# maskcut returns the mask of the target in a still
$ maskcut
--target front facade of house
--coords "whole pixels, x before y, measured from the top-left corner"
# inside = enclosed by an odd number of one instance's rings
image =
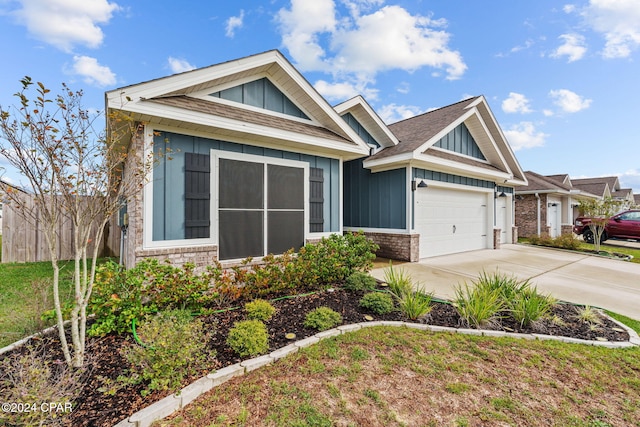
[[[598,196],[587,191],[576,187],[568,175],[554,175],[544,176],[531,171],[525,171],[528,183],[526,186],[520,186],[516,188],[515,219],[520,236],[525,237],[547,235],[554,238],[564,234],[571,234],[575,218],[579,215],[578,206],[581,200],[600,198]]]
[[[127,204],[128,219],[121,257],[129,268],[145,257],[168,259],[177,264],[192,262],[201,267],[217,260],[230,266],[247,257],[259,258],[270,253],[278,254],[335,233],[361,228],[381,243],[383,254],[410,260],[455,251],[493,247],[493,228],[509,231],[503,241],[511,241],[513,184],[523,183],[525,178],[482,97],[466,101],[432,137],[413,141],[399,136],[393,126],[387,127],[361,96],[332,108],[277,50],[107,92],[107,109],[124,111],[143,126],[143,130],[122,143],[132,144],[139,156],[154,156],[156,161],[144,190]],[[450,235],[437,235],[443,225],[436,221],[455,216]],[[458,240],[476,239],[472,245],[454,242]],[[430,186],[417,188],[418,179]]]

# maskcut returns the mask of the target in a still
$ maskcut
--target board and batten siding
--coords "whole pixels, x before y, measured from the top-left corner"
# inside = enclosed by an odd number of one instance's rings
[[[340,232],[340,160],[292,152],[213,139],[166,132],[157,132],[154,138],[154,149],[157,157],[165,156],[153,167],[153,241],[185,239],[185,209],[175,209],[182,204],[185,190],[185,157],[187,153],[210,155],[210,149],[307,162],[311,168],[322,169],[322,230],[317,224],[309,231],[328,232]],[[318,209],[320,197],[313,196],[316,210]],[[319,214],[314,216],[316,221],[320,218]]]
[[[374,173],[363,167],[363,158],[344,163],[344,226],[354,228],[406,229],[406,169],[404,168]]]

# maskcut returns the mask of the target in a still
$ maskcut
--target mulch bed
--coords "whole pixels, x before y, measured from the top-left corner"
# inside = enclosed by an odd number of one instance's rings
[[[120,354],[120,349],[128,345],[136,345],[131,335],[109,335],[102,338],[88,338],[89,368],[81,393],[71,414],[64,418],[64,426],[111,426],[169,394],[156,392],[144,397],[139,394],[143,387],[129,387],[110,396],[97,390],[104,385],[100,377],[115,378],[127,369],[127,362]],[[293,342],[284,336],[288,333],[294,333],[297,340],[314,335],[317,331],[303,326],[305,314],[319,306],[327,306],[343,315],[343,325],[365,321],[364,316],[371,315],[377,320],[409,321],[398,311],[383,316],[370,314],[357,305],[363,292],[346,292],[342,288],[308,295],[278,300],[273,303],[278,311],[267,324],[270,337],[270,352]],[[553,314],[564,321],[563,325],[545,320],[534,328],[520,329],[517,325],[504,322],[494,329],[526,333],[543,333],[590,340],[605,338],[609,341],[625,341],[629,339],[628,333],[620,330],[616,324],[607,319],[602,319],[602,325],[595,330],[575,317],[576,309],[573,305],[560,304],[555,307]],[[216,357],[211,366],[201,372],[200,376],[219,368],[242,361],[225,343],[228,330],[236,322],[244,319],[243,310],[237,309],[202,317],[203,321],[214,329],[210,344],[216,351]],[[434,325],[458,327],[463,326],[454,307],[448,304],[435,302],[429,315],[418,321]],[[56,335],[32,339],[32,344],[45,347],[48,358],[63,360]],[[185,385],[198,378],[185,379]]]

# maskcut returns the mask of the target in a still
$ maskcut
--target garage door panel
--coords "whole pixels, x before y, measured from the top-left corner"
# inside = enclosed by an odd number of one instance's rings
[[[433,188],[429,188],[415,192],[415,231],[420,234],[420,258],[485,248],[487,243],[487,198],[486,193],[480,192]]]

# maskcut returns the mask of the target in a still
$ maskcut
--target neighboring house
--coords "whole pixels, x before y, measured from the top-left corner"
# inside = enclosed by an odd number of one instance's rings
[[[633,189],[625,189],[621,188],[618,177],[614,176],[609,177],[600,177],[594,178],[574,179],[573,182],[575,187],[598,195],[604,198],[610,197],[621,202],[622,206],[621,209],[627,209],[635,204]]]
[[[636,207],[640,207],[640,194],[634,194],[634,203]]]
[[[526,184],[526,179],[484,98],[476,97],[387,127],[363,98],[358,96],[333,108],[277,50],[260,54],[107,92],[107,109],[124,111],[144,125],[144,131],[123,142],[149,154],[170,151],[170,156],[160,157],[144,190],[127,206],[128,226],[122,257],[128,267],[146,257],[167,258],[178,264],[188,261],[200,266],[219,260],[228,266],[250,256],[258,258],[272,252],[277,254],[334,233],[361,228],[382,245],[381,253],[410,260],[439,254],[494,247],[494,233],[499,241],[512,242],[512,198],[514,185]]]
[[[577,207],[581,200],[590,199],[599,199],[608,187],[606,183],[584,185],[581,189],[576,188],[575,181],[565,174],[544,176],[531,171],[525,171],[528,185],[516,187],[515,216],[515,222],[520,236],[525,237],[544,234],[554,237],[571,233],[574,219],[579,215]],[[585,190],[587,188],[599,194],[593,194]]]

